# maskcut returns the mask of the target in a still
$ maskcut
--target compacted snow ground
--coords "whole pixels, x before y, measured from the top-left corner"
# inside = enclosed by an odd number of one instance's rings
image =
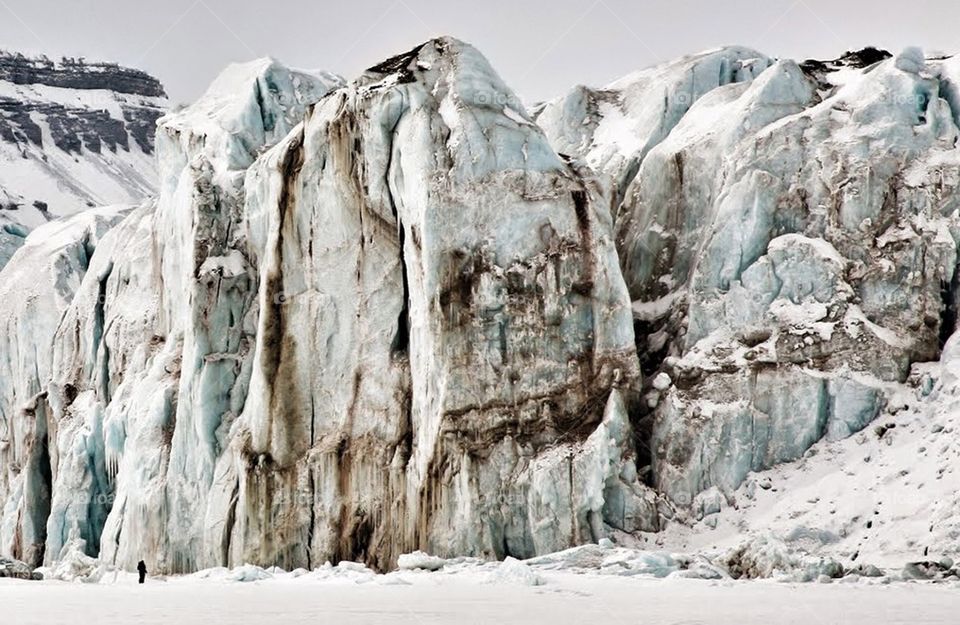
[[[960,589],[952,584],[907,583],[875,584],[868,583],[794,584],[766,581],[741,582],[680,579],[629,579],[560,573],[542,575],[542,586],[494,582],[476,575],[451,576],[407,571],[361,583],[355,580],[272,579],[248,583],[176,577],[166,581],[152,580],[140,587],[128,576],[114,583],[91,584],[0,580],[0,604],[3,608],[3,622],[13,625],[126,624],[209,625],[213,623],[354,624],[405,623],[424,625],[437,623],[492,624],[582,623],[684,625],[763,625],[957,624],[960,613]]]

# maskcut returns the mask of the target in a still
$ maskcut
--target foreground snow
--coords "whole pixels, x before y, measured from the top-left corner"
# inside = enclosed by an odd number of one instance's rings
[[[316,572],[297,577],[291,574],[246,584],[234,583],[219,575],[178,577],[137,586],[133,576],[121,576],[116,582],[96,585],[0,580],[0,605],[22,625],[135,622],[139,625],[176,622],[180,625],[223,623],[415,623],[486,623],[511,624],[608,622],[613,623],[707,623],[711,625],[773,623],[778,625],[809,624],[898,623],[955,624],[960,597],[956,585],[881,583],[796,584],[670,579],[664,580],[612,578],[563,572],[542,574],[544,585],[503,582],[482,568],[450,574],[403,571],[380,577],[358,573],[323,577]]]

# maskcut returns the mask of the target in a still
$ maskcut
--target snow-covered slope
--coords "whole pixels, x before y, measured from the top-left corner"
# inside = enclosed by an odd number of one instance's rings
[[[168,104],[163,89],[155,79],[139,71],[106,64],[94,64],[65,60],[58,63],[0,52],[0,268],[6,263],[29,231],[57,217],[69,215],[91,207],[123,203],[136,203],[157,192],[153,138],[155,123]]]
[[[957,559],[960,530],[960,493],[957,489],[960,421],[960,381],[955,337],[945,351],[942,363],[918,366],[913,387],[891,396],[873,425],[848,438],[835,441],[824,440],[812,447],[798,460],[748,477],[744,484],[726,496],[715,491],[700,500],[713,503],[694,512],[691,524],[673,524],[666,532],[648,538],[662,548],[699,552],[728,548],[742,544],[747,536],[776,537],[791,551],[833,556],[849,567],[875,565],[886,571],[897,571],[910,562],[939,562],[945,558]]]

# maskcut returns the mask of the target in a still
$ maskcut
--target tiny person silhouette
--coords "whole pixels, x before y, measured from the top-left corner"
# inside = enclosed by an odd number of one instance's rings
[[[147,572],[147,569],[144,561],[140,560],[138,564],[137,568],[139,575],[139,584],[144,584]]]

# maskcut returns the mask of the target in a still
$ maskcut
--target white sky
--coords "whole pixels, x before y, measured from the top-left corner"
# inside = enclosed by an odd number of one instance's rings
[[[56,56],[83,56],[91,60],[107,60],[142,68],[161,79],[175,102],[195,99],[227,63],[270,55],[294,67],[327,69],[351,78],[367,67],[436,35],[449,34],[471,43],[484,52],[509,85],[528,101],[554,97],[575,84],[601,85],[633,70],[688,53],[725,44],[745,44],[774,56],[797,58],[834,58],[846,50],[872,44],[897,51],[910,44],[947,52],[960,51],[960,3],[955,0],[561,0],[486,0],[479,2],[428,0],[272,0],[256,2],[245,0],[0,0],[0,48]]]

